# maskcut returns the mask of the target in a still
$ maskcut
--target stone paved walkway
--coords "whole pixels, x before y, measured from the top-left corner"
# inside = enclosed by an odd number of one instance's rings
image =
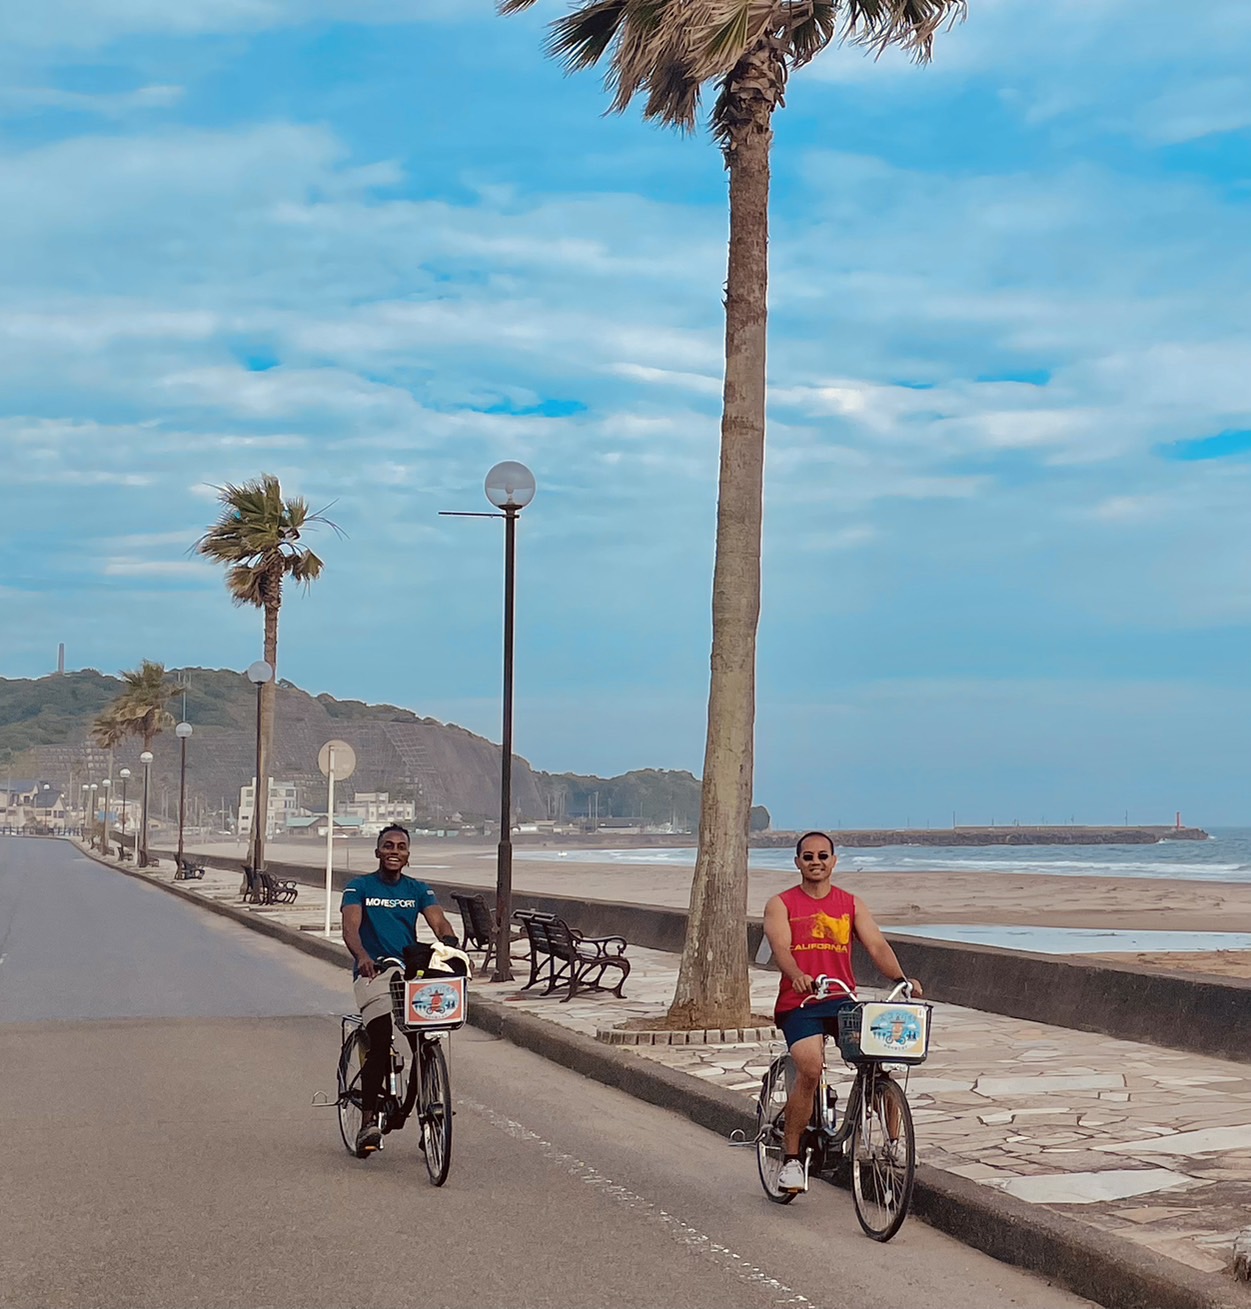
[[[1251,1214],[1251,1066],[945,1005],[934,1010],[931,1058],[910,1074],[907,1086],[916,1121],[920,1160],[1104,1229],[1203,1271],[1218,1272],[1229,1266],[1232,1242]],[[663,1014],[674,991],[678,960],[674,955],[630,947],[631,970],[624,1001],[598,995],[565,1002],[478,979],[474,991],[589,1036],[629,1019]],[[700,1045],[661,1044],[617,1047],[752,1098],[779,1042],[745,1042],[728,1038]],[[302,886],[297,906],[248,909],[294,927],[320,930],[324,922],[324,893]],[[200,895],[237,904],[239,876],[210,870],[204,880],[178,884]],[[753,1009],[768,1013],[776,990],[776,973],[752,970]],[[851,1075],[835,1056],[832,1065],[844,1102]],[[172,881],[168,866],[151,876]]]

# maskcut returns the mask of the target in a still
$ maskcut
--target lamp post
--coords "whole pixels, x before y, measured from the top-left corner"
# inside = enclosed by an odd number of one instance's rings
[[[101,853],[108,854],[108,846],[109,804],[110,795],[111,779],[106,778],[101,781],[102,795],[101,840]]]
[[[98,784],[92,783],[89,788],[90,794],[90,831],[89,844],[94,846],[96,837],[95,829],[96,825],[97,810],[96,801],[98,788]]]
[[[263,872],[265,828],[268,793],[264,772],[266,763],[263,754],[262,717],[262,689],[274,677],[274,670],[268,662],[262,659],[252,663],[246,671],[246,677],[256,686],[256,774],[254,786],[253,822],[250,863],[255,873]]]
[[[512,981],[509,945],[512,883],[511,800],[511,775],[513,716],[515,563],[515,539],[517,516],[532,500],[536,490],[535,478],[528,468],[518,462],[506,461],[494,466],[485,479],[485,492],[489,501],[502,512],[505,520],[502,743],[501,754],[501,821],[497,865],[497,928],[498,932],[494,982]]]
[[[122,795],[120,820],[121,830],[121,845],[124,859],[126,846],[127,790],[127,784],[132,772],[127,768],[121,768],[119,775],[122,786]]]
[[[501,757],[501,820],[497,862],[496,918],[498,936],[493,982],[513,981],[508,944],[510,931],[512,879],[511,804],[515,567],[515,536],[517,515],[534,499],[536,480],[528,467],[514,461],[504,461],[492,467],[484,482],[485,495],[500,513],[480,513],[457,511],[441,511],[442,516],[486,517],[505,518],[505,530],[503,677],[503,723]]]
[[[175,734],[180,742],[180,781],[178,819],[178,834],[176,870],[181,870],[184,853],[184,832],[186,785],[186,758],[187,742],[193,733],[192,725],[183,720],[175,727]]]
[[[148,863],[149,794],[150,788],[150,766],[153,760],[153,755],[151,751],[145,750],[140,754],[140,760],[144,768],[141,813],[141,839],[138,863],[140,867],[146,867]]]
[[[81,834],[84,839],[87,839],[89,826],[88,819],[88,808],[90,800],[90,784],[84,783],[81,788],[82,794],[82,827]]]

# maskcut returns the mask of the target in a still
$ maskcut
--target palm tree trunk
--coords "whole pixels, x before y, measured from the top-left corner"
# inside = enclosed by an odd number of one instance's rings
[[[264,868],[264,857],[268,812],[268,789],[267,778],[270,771],[274,739],[277,669],[276,659],[279,611],[281,602],[281,580],[270,578],[264,609],[264,657],[274,671],[270,681],[262,686],[260,694],[261,710],[260,747],[258,753],[259,769],[254,798],[254,819],[255,841],[253,853],[253,867],[259,871]]]
[[[693,1028],[745,1025],[750,1013],[746,930],[747,856],[753,774],[756,638],[760,607],[760,570],[765,429],[769,179],[772,107],[758,100],[749,107],[750,124],[729,147],[730,234],[726,305],[726,361],[713,596],[711,674],[698,849],[685,945],[671,1015]]]

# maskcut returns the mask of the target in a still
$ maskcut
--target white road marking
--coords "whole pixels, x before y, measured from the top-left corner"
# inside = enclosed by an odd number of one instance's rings
[[[521,1124],[472,1099],[457,1097],[460,1104],[484,1117],[494,1126],[513,1139],[536,1145],[546,1158],[562,1167],[580,1181],[664,1228],[674,1241],[700,1252],[727,1267],[741,1281],[776,1293],[775,1305],[811,1305],[815,1303],[757,1267],[732,1250],[626,1187],[613,1181],[592,1166],[570,1155]]]

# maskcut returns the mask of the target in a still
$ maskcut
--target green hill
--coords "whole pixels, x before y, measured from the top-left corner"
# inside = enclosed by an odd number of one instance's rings
[[[319,747],[330,738],[344,739],[357,750],[358,768],[349,785],[353,791],[387,791],[396,799],[415,801],[419,818],[439,823],[457,813],[468,822],[499,818],[499,746],[456,726],[421,717],[405,707],[309,695],[292,683],[279,680],[272,777],[295,782],[302,805],[314,811],[325,805],[325,785],[316,764]],[[0,767],[16,777],[46,779],[69,789],[110,774],[108,756],[90,741],[91,723],[123,687],[121,681],[90,669],[34,679],[0,679]],[[701,784],[690,772],[642,769],[611,778],[537,772],[519,757],[514,763],[513,794],[519,819],[628,820],[692,831],[698,823]],[[237,670],[190,668],[169,673],[186,685],[185,716],[195,729],[188,750],[188,803],[211,813],[227,813],[238,804],[239,788],[251,782],[254,770],[255,691]],[[179,754],[172,732],[164,732],[155,740],[152,776],[157,814],[176,808]],[[111,767],[140,773],[139,742],[128,742],[116,751]],[[753,810],[753,829],[768,827],[767,810]],[[176,718],[185,713],[181,697],[169,704]]]

